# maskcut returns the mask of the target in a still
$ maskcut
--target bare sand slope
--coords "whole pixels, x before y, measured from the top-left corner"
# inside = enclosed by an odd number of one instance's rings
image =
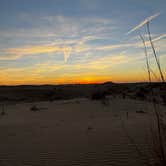
[[[0,119],[0,166],[7,166],[61,166],[59,165],[68,166],[74,165],[87,166],[139,166],[144,165],[148,158],[150,163],[153,163],[153,158],[150,152],[151,148],[150,143],[150,117],[149,113],[136,113],[136,111],[145,110],[143,111],[152,112],[152,108],[149,104],[144,102],[126,99],[117,99],[110,99],[110,103],[108,106],[104,105],[99,101],[91,101],[87,99],[78,99],[65,101],[45,102],[35,103],[41,110],[36,112],[30,111],[30,107],[34,104],[30,103],[24,103],[7,106],[7,115],[1,116]],[[135,143],[139,147],[140,155],[136,148]],[[126,112],[128,112],[128,118],[126,113]]]

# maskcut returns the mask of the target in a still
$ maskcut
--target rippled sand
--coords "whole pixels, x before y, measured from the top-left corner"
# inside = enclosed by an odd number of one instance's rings
[[[62,166],[74,165],[81,166],[139,166],[146,165],[146,162],[153,163],[153,156],[151,152],[151,143],[150,126],[152,114],[152,108],[150,104],[144,102],[126,99],[110,99],[110,105],[104,105],[99,101],[91,101],[87,99],[82,99],[63,101],[47,102],[35,103],[37,107],[44,108],[39,111],[34,112],[29,110],[33,103],[24,103],[7,106],[7,115],[1,116],[0,119],[0,166]],[[148,113],[135,113],[140,110],[144,110]]]

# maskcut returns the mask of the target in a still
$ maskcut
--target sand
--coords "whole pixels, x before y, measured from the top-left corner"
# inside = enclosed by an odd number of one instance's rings
[[[114,98],[109,98],[109,105],[104,105],[99,101],[94,101],[82,98],[79,99],[65,100],[50,102],[22,103],[6,104],[6,115],[0,117],[0,166],[64,166],[69,166],[73,165],[82,166],[139,166],[146,165],[146,161],[154,165],[155,159],[152,153],[150,125],[153,117],[153,109],[150,103],[142,101],[128,99]],[[35,104],[41,111],[31,111],[30,108]],[[146,113],[137,113],[141,110],[146,111]],[[160,109],[165,109],[165,106],[160,106]]]

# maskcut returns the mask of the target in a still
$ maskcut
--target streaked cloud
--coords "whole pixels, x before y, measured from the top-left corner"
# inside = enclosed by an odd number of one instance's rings
[[[143,26],[148,22],[149,22],[160,15],[160,13],[157,13],[153,15],[148,17],[143,21],[133,28],[128,32],[125,34],[129,34],[137,30]]]
[[[166,38],[166,34],[161,34],[163,35],[160,35],[152,40],[155,41],[153,42],[158,41],[162,39]]]
[[[74,40],[67,40],[63,43],[61,40],[55,42],[48,45],[38,45],[26,46],[14,48],[9,48],[1,50],[1,54],[0,59],[3,60],[12,60],[21,58],[25,56],[30,56],[34,55],[37,56],[41,54],[49,55],[50,54],[56,56],[56,53],[62,53],[62,54],[64,58],[64,62],[68,62],[67,61],[71,54],[75,56],[78,55],[82,56],[82,58],[83,58],[87,57],[84,55],[89,54],[90,56],[90,54],[94,55],[97,53],[104,54],[105,50],[106,52],[111,51],[109,52],[114,51],[121,49],[127,49],[142,48],[143,46],[141,41],[135,40],[138,38],[134,38],[134,41],[130,42],[127,42],[119,44],[100,45],[100,46],[91,45],[87,44],[87,42],[93,40],[98,39],[97,37],[93,36],[87,36],[80,39]],[[155,35],[154,39],[153,37],[153,42],[158,42],[163,39],[164,41],[161,41],[158,49],[162,50],[166,48],[164,46],[165,40],[166,34],[162,34],[163,35]],[[149,41],[146,41],[147,48],[151,46],[150,45]]]
[[[15,59],[19,58],[23,56],[30,55],[47,54],[51,53],[55,53],[59,52],[64,54],[64,61],[66,62],[70,55],[71,49],[71,48],[67,46],[61,47],[49,45],[40,45],[38,46],[29,46],[18,48],[10,48],[5,50],[5,55],[7,55],[0,58],[1,59],[6,59],[4,58],[9,59]]]

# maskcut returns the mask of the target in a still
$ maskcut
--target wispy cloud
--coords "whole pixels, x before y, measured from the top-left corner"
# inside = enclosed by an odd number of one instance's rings
[[[53,53],[63,53],[64,57],[64,61],[66,62],[70,55],[72,48],[71,48],[67,46],[59,47],[61,46],[47,45],[39,45],[37,46],[29,46],[17,48],[11,48],[7,49],[4,51],[5,55],[6,56],[2,56],[0,59],[15,59],[19,58],[23,56],[30,55],[46,54]]]
[[[152,20],[160,15],[160,13],[157,13],[153,15],[149,17],[148,17],[143,21],[136,26],[134,27],[128,32],[125,34],[129,34],[135,31],[143,26],[148,22]]]
[[[0,34],[1,40],[6,41],[10,41],[6,44],[1,43],[0,50],[0,60],[8,60],[22,58],[23,56],[30,55],[44,54],[47,55],[51,53],[63,53],[65,63],[69,59],[72,53],[77,54],[84,53],[93,49],[93,45],[91,48],[91,44],[86,44],[99,39],[106,37],[108,33],[112,33],[113,25],[113,20],[109,19],[97,17],[90,18],[86,17],[71,17],[60,15],[46,16],[36,17],[36,22],[34,22],[33,15],[28,14],[23,17],[21,21],[25,21],[27,23],[31,25],[31,28],[25,28],[27,27],[15,29],[11,28],[4,30],[0,30]]]
[[[154,41],[158,41],[162,39],[166,38],[166,34],[163,34],[159,36],[152,40]]]
[[[92,36],[86,36],[80,39],[74,39],[72,40],[70,39],[63,42],[62,40],[58,40],[55,42],[51,43],[47,45],[39,45],[25,46],[13,48],[2,49],[1,51],[0,60],[13,60],[21,58],[25,56],[40,56],[41,54],[50,55],[55,55],[61,53],[61,54],[64,58],[64,62],[67,62],[71,55],[75,56],[75,57],[79,57],[85,61],[86,57],[88,61],[87,55],[88,53],[88,57],[93,57],[95,58],[97,54],[105,55],[106,54],[113,54],[110,52],[115,51],[121,51],[122,49],[131,50],[139,48],[142,48],[142,42],[137,40],[139,39],[134,37],[132,42],[127,42],[114,44],[110,44],[104,45],[106,44],[96,45],[91,45],[86,42],[93,40],[98,39],[98,37]],[[157,49],[160,49],[160,51],[164,51],[165,49],[165,42],[166,34],[163,34],[159,35],[154,35],[153,42],[155,42],[157,46]],[[150,45],[149,41],[146,41],[146,42],[147,47],[151,46]]]

